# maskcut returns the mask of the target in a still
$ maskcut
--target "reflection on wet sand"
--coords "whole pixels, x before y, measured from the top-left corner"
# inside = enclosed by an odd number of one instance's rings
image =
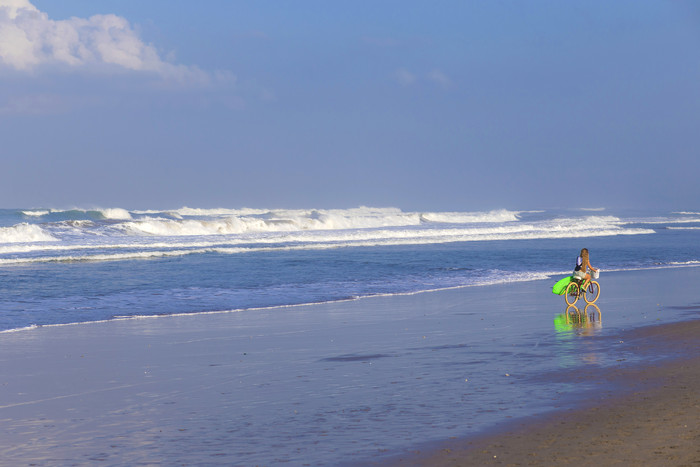
[[[564,313],[559,315],[554,319],[555,329],[559,332],[570,332],[576,330],[581,334],[586,334],[585,330],[602,329],[602,314],[600,308],[594,304],[587,304],[582,311],[574,305],[570,305],[565,309]]]
[[[586,363],[597,363],[601,357],[591,346],[591,341],[577,339],[578,337],[591,336],[602,328],[602,314],[600,308],[594,304],[587,304],[582,311],[574,305],[569,305],[562,314],[555,317],[554,322],[557,338],[561,347],[561,351],[559,355],[561,366],[565,367],[576,366],[582,360]]]

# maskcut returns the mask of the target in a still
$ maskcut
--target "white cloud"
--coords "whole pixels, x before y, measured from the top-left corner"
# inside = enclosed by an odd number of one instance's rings
[[[407,70],[403,69],[400,69],[395,72],[395,76],[400,85],[407,86],[414,84],[417,79],[415,75]]]
[[[451,79],[440,70],[432,70],[428,75],[428,79],[439,85],[444,88],[449,88],[452,84]]]
[[[39,67],[60,66],[72,69],[103,69],[107,68],[153,73],[169,81],[188,84],[207,84],[213,79],[220,79],[221,76],[212,77],[197,67],[171,63],[163,60],[152,45],[144,43],[125,18],[113,14],[95,15],[89,18],[72,18],[65,20],[52,20],[27,0],[0,0],[0,64],[19,71],[33,71]],[[225,78],[233,79],[229,73]]]
[[[433,83],[445,89],[451,88],[453,84],[452,80],[443,72],[440,70],[436,69],[428,73],[415,74],[403,68],[395,71],[394,75],[398,83],[404,86],[411,86],[415,84],[426,83]]]

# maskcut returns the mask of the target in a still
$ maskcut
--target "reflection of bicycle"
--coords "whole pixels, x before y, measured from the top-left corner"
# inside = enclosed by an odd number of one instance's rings
[[[568,286],[566,287],[564,295],[566,303],[569,305],[575,304],[582,295],[587,304],[592,304],[597,300],[600,294],[600,287],[598,282],[594,280],[590,280],[584,285],[582,279],[572,279]]]
[[[602,318],[602,314],[600,308],[595,304],[591,303],[587,303],[583,311],[579,310],[575,305],[568,305],[564,314],[566,315],[567,321],[576,322],[577,320],[581,323],[585,321],[596,322],[600,325]]]
[[[595,304],[586,304],[582,311],[574,305],[568,305],[564,312],[554,318],[554,325],[557,332],[564,336],[582,335],[589,335],[602,327],[602,316],[600,308]]]

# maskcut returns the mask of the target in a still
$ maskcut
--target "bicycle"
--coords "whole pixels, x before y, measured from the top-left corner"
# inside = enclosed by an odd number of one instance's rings
[[[600,293],[600,286],[598,282],[594,280],[589,280],[587,285],[583,286],[583,279],[573,279],[567,286],[564,294],[566,303],[573,306],[582,295],[587,304],[593,304],[599,297]]]

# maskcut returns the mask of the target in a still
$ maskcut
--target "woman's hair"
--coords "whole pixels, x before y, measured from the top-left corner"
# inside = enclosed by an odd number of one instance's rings
[[[589,261],[589,253],[587,248],[583,248],[581,251],[580,255],[582,259],[582,268],[584,268],[588,267]]]

